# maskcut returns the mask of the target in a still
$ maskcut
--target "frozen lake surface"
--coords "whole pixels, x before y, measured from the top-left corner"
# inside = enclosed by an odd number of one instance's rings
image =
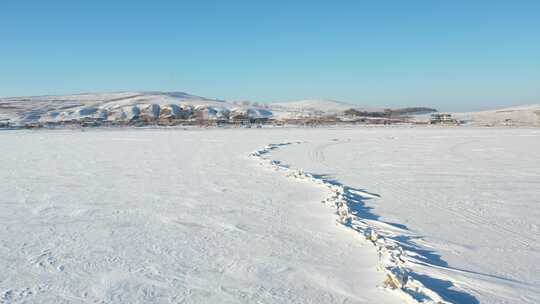
[[[380,222],[395,223],[392,227],[382,226],[396,235],[395,239],[409,252],[415,277],[450,301],[460,303],[540,303],[540,129],[401,128],[373,129],[323,130],[300,136],[306,142],[274,151],[272,158],[309,172],[324,174],[346,185],[363,189],[379,196],[365,201],[369,211],[364,215]]]
[[[336,223],[333,209],[320,203],[325,193],[308,183],[294,182],[277,172],[263,169],[249,156],[249,152],[271,141],[283,139],[288,132],[261,133],[256,130],[222,130],[200,131],[164,130],[92,130],[87,132],[73,131],[0,132],[1,154],[0,169],[0,303],[334,303],[355,302],[401,303],[401,298],[395,293],[382,288],[384,274],[376,270],[378,259],[371,245]]]
[[[362,203],[358,214],[406,250],[411,277],[440,294],[447,301],[457,303],[540,303],[540,199],[540,131],[536,129],[341,128],[337,129],[138,130],[44,131],[0,131],[0,270],[0,303],[279,303],[401,303],[408,300],[401,293],[382,288],[386,275],[378,269],[379,259],[373,245],[354,231],[336,223],[337,216],[331,205],[319,203],[327,196],[325,189],[262,167],[248,154],[270,143],[301,142],[271,150],[267,157],[372,195]]]

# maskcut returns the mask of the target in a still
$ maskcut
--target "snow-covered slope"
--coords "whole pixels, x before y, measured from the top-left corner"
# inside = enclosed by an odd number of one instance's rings
[[[540,126],[540,104],[533,104],[531,105],[526,105],[510,107],[501,109],[477,112],[463,113],[455,113],[454,116],[459,119],[469,122],[475,125],[494,126],[501,126],[505,125],[514,126]]]
[[[277,108],[291,109],[300,110],[308,110],[330,112],[334,112],[341,111],[355,107],[355,105],[343,102],[331,100],[317,99],[308,99],[304,100],[285,102],[280,102],[271,104],[272,107]]]
[[[304,117],[308,116],[327,115],[338,114],[352,108],[364,111],[374,112],[383,110],[382,108],[364,107],[340,101],[320,99],[308,99],[304,100],[273,103],[269,105],[270,107],[277,117],[290,118]]]
[[[394,109],[367,107],[338,101],[321,99],[310,99],[295,101],[263,104],[239,103],[203,97],[181,92],[149,92],[129,91],[131,92],[101,93],[0,98],[0,128],[7,122],[12,126],[42,126],[46,124],[90,124],[94,125],[111,124],[155,124],[174,125],[189,121],[231,121],[236,122],[248,120],[265,120],[270,118],[278,120],[295,119],[310,119],[314,117],[323,117],[337,121],[345,121],[344,117],[352,114],[342,115],[345,111],[353,109],[358,112],[357,116],[370,116],[365,113],[379,114],[373,117],[386,117],[386,113],[391,113],[394,117],[411,116],[412,110],[419,109],[426,113],[434,109],[414,107],[410,108]],[[455,118],[477,125],[498,126],[502,125],[523,126],[540,126],[540,104],[495,110],[470,113],[454,113]],[[429,114],[413,115],[415,121],[429,121]]]
[[[335,114],[354,107],[354,105],[335,101],[323,100],[305,100],[293,102],[257,105],[241,104],[221,100],[202,97],[180,92],[134,92],[100,93],[68,95],[0,98],[0,119],[10,120],[12,123],[25,124],[55,122],[53,123],[78,121],[89,119],[105,121],[129,121],[140,118],[157,120],[161,118],[181,118],[185,119],[203,116],[207,119],[226,119],[230,117],[253,118],[287,118],[310,115]]]
[[[381,108],[368,108],[342,102],[330,100],[319,100],[315,99],[266,104],[238,103],[192,95],[182,92],[134,92],[100,93],[68,95],[0,98],[0,122],[9,120],[10,124],[23,126],[34,125],[74,123],[126,123],[147,124],[151,123],[176,124],[181,120],[219,120],[224,121],[254,119],[266,119],[270,118],[279,119],[317,117],[340,114],[351,108],[366,112],[383,112]]]
[[[258,118],[271,116],[271,113],[258,107],[251,107],[241,106],[221,100],[202,97],[180,92],[120,92],[116,93],[83,94],[59,96],[44,96],[5,98],[0,99],[0,119],[9,120],[14,123],[23,124],[36,123],[81,121],[86,119],[90,120],[111,121],[129,121],[135,118],[145,120],[157,120],[163,118],[181,118],[185,119],[198,117],[199,113],[205,119],[226,119],[231,111],[242,113],[247,117]]]

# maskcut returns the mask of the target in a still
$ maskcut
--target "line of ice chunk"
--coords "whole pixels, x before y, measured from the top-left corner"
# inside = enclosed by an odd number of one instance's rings
[[[299,141],[295,141],[268,145],[251,153],[250,156],[259,160],[259,163],[273,169],[285,172],[288,177],[304,180],[308,180],[316,184],[326,187],[330,193],[321,203],[332,204],[336,209],[336,213],[338,217],[337,221],[342,224],[360,233],[375,246],[379,257],[379,269],[385,272],[386,278],[383,285],[388,288],[402,291],[405,295],[409,296],[411,300],[423,303],[448,303],[441,298],[438,294],[427,288],[421,283],[411,278],[408,270],[406,266],[407,260],[407,255],[403,248],[391,240],[384,237],[384,233],[379,232],[376,228],[367,221],[352,212],[350,206],[355,203],[349,199],[354,193],[349,188],[341,184],[337,184],[329,181],[321,177],[305,172],[301,169],[293,169],[277,161],[265,158],[271,151],[284,146],[302,143]]]

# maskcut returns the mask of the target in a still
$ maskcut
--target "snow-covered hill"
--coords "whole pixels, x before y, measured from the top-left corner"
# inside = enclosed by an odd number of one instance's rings
[[[44,96],[5,98],[0,99],[0,120],[10,121],[15,124],[50,123],[77,122],[86,120],[95,121],[122,122],[129,122],[135,119],[145,121],[152,121],[172,119],[193,119],[200,118],[210,120],[228,119],[230,115],[253,118],[260,118],[269,117],[271,113],[257,107],[243,106],[217,99],[212,99],[193,95],[182,92],[119,92],[115,93],[101,93],[58,96]]]
[[[454,116],[459,119],[476,125],[491,126],[501,126],[505,125],[510,126],[540,126],[540,104],[533,104],[531,105],[525,105],[517,106],[494,110],[464,113],[455,113]]]
[[[322,99],[307,99],[295,101],[273,103],[269,105],[276,117],[291,118],[325,115],[339,114],[349,109],[356,109],[362,111],[374,112],[383,111],[383,108],[363,107],[357,105],[339,101]]]
[[[281,102],[270,104],[274,108],[279,108],[301,110],[323,111],[326,112],[342,111],[344,110],[356,107],[355,105],[343,102],[331,100],[317,99],[305,99],[307,100],[302,100],[286,102]]]
[[[309,117],[341,114],[345,111],[353,108],[361,111],[376,112],[384,109],[359,107],[355,105],[331,100],[305,100],[265,104],[260,104],[245,102],[240,103],[202,97],[182,92],[145,92],[132,91],[126,92],[24,97],[0,98],[0,123],[8,122],[12,125],[18,126],[73,123],[151,123],[176,124],[181,120],[236,121],[259,119],[295,119]]]
[[[340,101],[320,99],[309,99],[289,102],[263,103],[235,102],[198,96],[182,92],[130,91],[128,92],[98,93],[0,98],[0,126],[36,126],[66,124],[97,125],[110,124],[126,124],[145,125],[150,124],[175,125],[189,122],[239,122],[248,121],[263,122],[269,119],[300,122],[322,117],[330,121],[355,121],[364,117],[375,117],[379,120],[392,119],[403,123],[405,116],[414,116],[413,121],[429,121],[429,113],[437,110],[424,107],[413,107],[398,109],[381,108],[361,106]],[[540,126],[540,104],[536,104],[489,111],[469,113],[454,113],[455,118],[474,125],[489,126]],[[420,115],[411,114],[425,113]]]

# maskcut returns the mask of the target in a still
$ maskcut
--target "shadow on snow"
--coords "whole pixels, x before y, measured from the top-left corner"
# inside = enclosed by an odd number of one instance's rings
[[[364,189],[349,187],[332,178],[325,174],[310,174],[314,177],[332,185],[343,187],[351,212],[356,216],[360,218],[383,223],[396,229],[408,231],[409,229],[406,225],[382,221],[379,216],[373,213],[373,207],[367,206],[365,202],[371,199],[381,197],[378,194],[369,192]],[[453,303],[460,303],[475,304],[479,303],[478,299],[470,294],[456,289],[455,285],[450,281],[431,277],[427,275],[416,273],[411,271],[409,275],[414,279],[420,282],[425,286],[438,294],[446,301]],[[447,262],[443,260],[441,256],[434,251],[423,248],[414,242],[423,237],[419,236],[397,235],[395,236],[385,236],[385,238],[393,240],[400,245],[403,249],[416,255],[414,258],[418,264],[421,264],[465,272],[470,271],[461,270],[450,267]],[[420,302],[424,299],[422,295],[413,293],[414,291],[409,290],[410,295]],[[356,230],[350,222],[346,225],[351,229]],[[478,273],[470,272],[475,274],[486,275]]]

